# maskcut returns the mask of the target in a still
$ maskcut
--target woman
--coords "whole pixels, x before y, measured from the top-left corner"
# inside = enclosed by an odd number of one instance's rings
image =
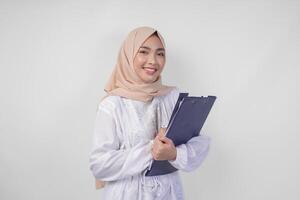
[[[90,157],[90,168],[96,180],[96,188],[104,187],[103,192],[104,199],[113,200],[171,199],[173,200],[184,199],[183,189],[178,171],[166,175],[156,176],[145,176],[145,173],[153,160],[166,160],[179,170],[191,171],[200,166],[208,152],[210,139],[206,136],[198,136],[193,138],[187,143],[175,147],[172,141],[164,136],[165,130],[180,92],[179,88],[162,85],[161,74],[165,64],[165,45],[164,40],[158,31],[150,27],[139,27],[130,32],[120,49],[116,66],[105,88],[107,94],[99,104],[95,124],[93,146]]]

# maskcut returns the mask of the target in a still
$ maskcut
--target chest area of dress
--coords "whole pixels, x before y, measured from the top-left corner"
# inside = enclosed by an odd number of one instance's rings
[[[132,146],[142,141],[148,141],[155,138],[155,136],[158,130],[159,124],[159,111],[160,107],[159,106],[159,102],[146,103],[134,101],[125,101],[122,106],[122,114],[120,118],[122,133],[123,140],[130,146]]]

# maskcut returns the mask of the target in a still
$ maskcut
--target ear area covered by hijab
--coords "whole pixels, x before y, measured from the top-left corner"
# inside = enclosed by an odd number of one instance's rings
[[[156,81],[152,83],[144,83],[139,77],[135,71],[133,65],[134,58],[138,51],[140,47],[145,41],[149,37],[155,33],[157,34],[162,43],[165,49],[165,43],[163,38],[159,32],[155,29],[150,27],[143,26],[135,29],[130,32],[124,41],[119,51],[117,62],[109,79],[104,89],[107,95],[102,98],[102,100],[109,95],[120,96],[135,100],[147,102],[152,100],[154,96],[160,96],[166,94],[172,90],[175,86],[166,86],[162,84],[161,74]]]

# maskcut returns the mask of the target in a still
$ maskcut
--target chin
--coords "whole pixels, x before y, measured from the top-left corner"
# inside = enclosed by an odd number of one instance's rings
[[[144,79],[144,82],[147,83],[153,83],[154,82],[159,78],[157,77],[149,79]]]

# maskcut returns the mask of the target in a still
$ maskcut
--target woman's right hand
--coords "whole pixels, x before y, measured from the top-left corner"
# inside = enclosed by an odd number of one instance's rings
[[[172,140],[166,137],[165,136],[166,128],[160,128],[160,129],[157,135],[154,140],[151,152],[154,159],[157,160],[175,160],[177,155],[177,151],[175,146],[174,145]]]

